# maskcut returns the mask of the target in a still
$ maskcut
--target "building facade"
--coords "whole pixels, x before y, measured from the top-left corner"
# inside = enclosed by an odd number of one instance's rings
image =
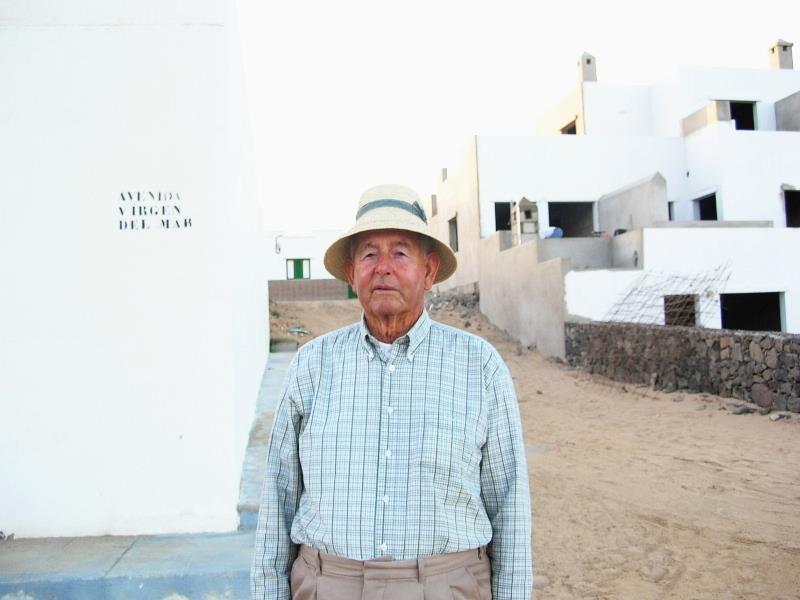
[[[272,301],[317,301],[346,299],[354,296],[346,283],[334,279],[324,267],[324,252],[341,234],[341,230],[316,230],[311,232],[301,233],[274,231],[267,231],[267,255],[266,260],[269,282],[269,296]]]
[[[325,268],[323,262],[325,250],[342,232],[338,230],[316,230],[307,232],[267,231],[267,255],[266,260],[268,280],[331,279],[332,277]]]
[[[794,264],[800,248],[800,73],[792,68],[790,43],[779,40],[770,50],[771,69],[680,68],[669,81],[640,87],[597,82],[596,59],[587,53],[579,59],[579,86],[540,118],[533,136],[474,136],[467,145],[460,166],[450,178],[445,173],[427,207],[433,229],[456,249],[461,267],[454,277],[436,290],[479,287],[482,310],[494,323],[549,355],[564,356],[564,322],[571,320],[629,320],[649,323],[800,332],[800,277]]]
[[[0,416],[5,428],[0,440],[0,530],[22,537],[134,534],[236,530],[241,469],[269,343],[263,239],[246,119],[246,103],[235,12],[227,0],[197,3],[145,0],[138,2],[4,2],[0,69],[6,93],[0,94],[0,111],[6,116],[0,150],[4,172],[2,179],[0,331]]]

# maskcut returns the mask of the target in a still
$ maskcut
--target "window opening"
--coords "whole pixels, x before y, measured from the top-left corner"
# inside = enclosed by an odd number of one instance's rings
[[[730,104],[731,119],[735,121],[735,128],[738,130],[755,130],[755,102],[737,102],[731,101]]]
[[[549,202],[548,206],[549,222],[550,226],[560,228],[563,232],[563,237],[592,237],[592,233],[594,229],[593,202]]]
[[[733,293],[720,295],[721,320],[723,329],[735,329],[755,331],[782,331],[781,306],[780,292],[764,292],[762,293]]]
[[[784,194],[786,217],[786,227],[800,227],[800,191],[785,190]]]
[[[286,274],[287,280],[298,279],[310,279],[310,259],[286,259]]]
[[[511,202],[494,202],[495,216],[495,231],[507,230],[511,230]]]
[[[458,252],[458,239],[457,216],[448,221],[449,231],[449,244],[451,248],[454,252]]]
[[[714,221],[718,220],[718,217],[716,201],[716,194],[713,193],[695,200],[697,207],[697,215],[700,221]]]
[[[664,295],[664,305],[665,325],[678,326],[685,326],[692,327],[697,325],[697,310],[698,296],[694,294],[683,294],[679,295]]]

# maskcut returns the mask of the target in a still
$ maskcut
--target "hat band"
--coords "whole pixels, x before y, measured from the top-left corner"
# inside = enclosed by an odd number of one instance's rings
[[[421,219],[427,226],[427,218],[423,208],[416,201],[412,204],[403,201],[392,199],[377,199],[369,202],[360,207],[356,216],[356,220],[360,218],[365,213],[378,208],[388,207],[401,209],[411,213]]]

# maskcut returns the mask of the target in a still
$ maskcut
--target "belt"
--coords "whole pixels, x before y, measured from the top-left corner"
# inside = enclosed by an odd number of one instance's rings
[[[325,553],[305,545],[301,545],[299,555],[308,565],[318,573],[355,577],[388,579],[417,579],[421,582],[428,575],[440,574],[487,560],[485,547],[464,551],[424,557],[413,560],[403,560],[397,561],[389,557],[365,561],[355,560]]]

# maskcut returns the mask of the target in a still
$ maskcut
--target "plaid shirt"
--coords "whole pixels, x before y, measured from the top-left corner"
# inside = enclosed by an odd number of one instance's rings
[[[313,340],[298,351],[287,376],[272,430],[251,575],[251,591],[253,600],[289,600],[289,574],[300,543],[324,552],[358,560],[368,560],[387,555],[402,560],[460,551],[487,545],[492,567],[493,600],[530,599],[532,582],[530,494],[518,406],[510,374],[496,350],[484,339],[431,320],[425,311],[408,333],[394,342],[389,357],[384,356],[363,321]]]

